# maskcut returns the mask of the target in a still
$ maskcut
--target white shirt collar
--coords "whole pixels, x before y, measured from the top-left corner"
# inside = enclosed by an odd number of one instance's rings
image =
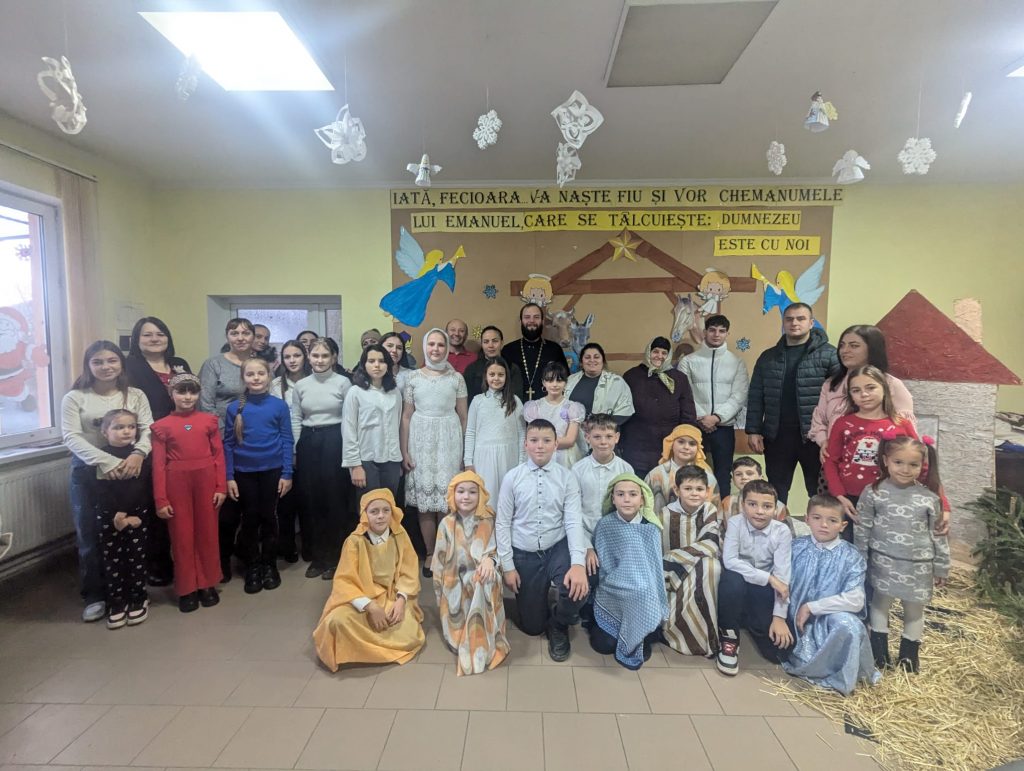
[[[377,534],[370,530],[366,530],[370,540],[373,545],[379,545],[387,542],[390,535],[390,528],[386,528],[381,534]]]
[[[590,455],[592,461],[595,466],[603,468],[608,468],[616,461],[616,457],[613,452],[612,458],[606,463],[602,463],[597,461],[593,454]]]
[[[531,458],[527,457],[526,463],[527,467],[530,471],[539,470],[548,471],[554,461],[554,456],[552,456],[551,460],[547,461],[549,462],[543,466],[537,465]]]
[[[630,524],[639,524],[643,522],[643,518],[639,512],[634,516],[632,520],[625,520],[616,510],[616,515],[623,523]]]
[[[843,539],[839,535],[831,541],[824,543],[817,541],[812,534],[811,538],[816,548],[820,549],[833,550],[839,546]]]

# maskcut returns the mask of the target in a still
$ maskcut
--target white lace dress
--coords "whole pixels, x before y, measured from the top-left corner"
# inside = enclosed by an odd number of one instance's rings
[[[467,390],[463,376],[453,369],[449,369],[440,376],[426,375],[419,369],[409,375],[403,393],[404,401],[416,407],[409,425],[408,452],[416,467],[406,477],[406,502],[424,511],[447,512],[446,492],[451,478],[460,471],[463,454],[463,439],[461,422],[455,408],[457,398],[467,398]]]
[[[483,480],[492,501],[496,501],[504,476],[514,467],[525,460],[525,424],[522,414],[523,407],[519,397],[514,395],[515,407],[511,415],[506,415],[500,399],[493,391],[489,390],[473,399],[469,407],[464,456],[464,464],[474,466],[476,472]]]

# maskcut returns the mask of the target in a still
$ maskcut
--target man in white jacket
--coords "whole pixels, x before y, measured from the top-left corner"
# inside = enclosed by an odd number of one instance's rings
[[[711,459],[715,475],[723,498],[731,492],[731,469],[735,448],[735,428],[742,428],[743,411],[747,401],[749,377],[744,362],[726,347],[731,322],[723,315],[712,315],[705,321],[704,343],[694,352],[684,357],[678,364],[678,370],[688,377],[693,393],[698,425],[704,432],[703,445],[706,453]]]

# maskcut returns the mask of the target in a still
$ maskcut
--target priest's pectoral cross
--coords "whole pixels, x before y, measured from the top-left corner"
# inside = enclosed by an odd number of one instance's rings
[[[528,401],[529,400],[533,400],[534,394],[534,390],[531,386],[527,388]]]

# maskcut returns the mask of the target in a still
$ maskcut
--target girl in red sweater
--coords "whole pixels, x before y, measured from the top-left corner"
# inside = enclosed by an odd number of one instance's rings
[[[175,411],[152,425],[154,496],[157,516],[168,521],[174,565],[174,582],[181,612],[194,612],[199,606],[210,607],[220,602],[216,586],[221,577],[218,537],[218,510],[225,499],[226,491],[224,452],[216,415],[196,411],[200,390],[200,379],[190,374],[179,374],[170,379],[169,388]]]
[[[830,493],[842,503],[846,514],[853,521],[857,520],[856,505],[861,492],[879,478],[878,449],[884,434],[888,436],[905,435],[918,439],[913,423],[898,416],[893,405],[891,394],[885,374],[876,367],[870,365],[857,368],[850,372],[847,381],[847,395],[852,412],[837,419],[829,433],[828,454],[824,469]]]

